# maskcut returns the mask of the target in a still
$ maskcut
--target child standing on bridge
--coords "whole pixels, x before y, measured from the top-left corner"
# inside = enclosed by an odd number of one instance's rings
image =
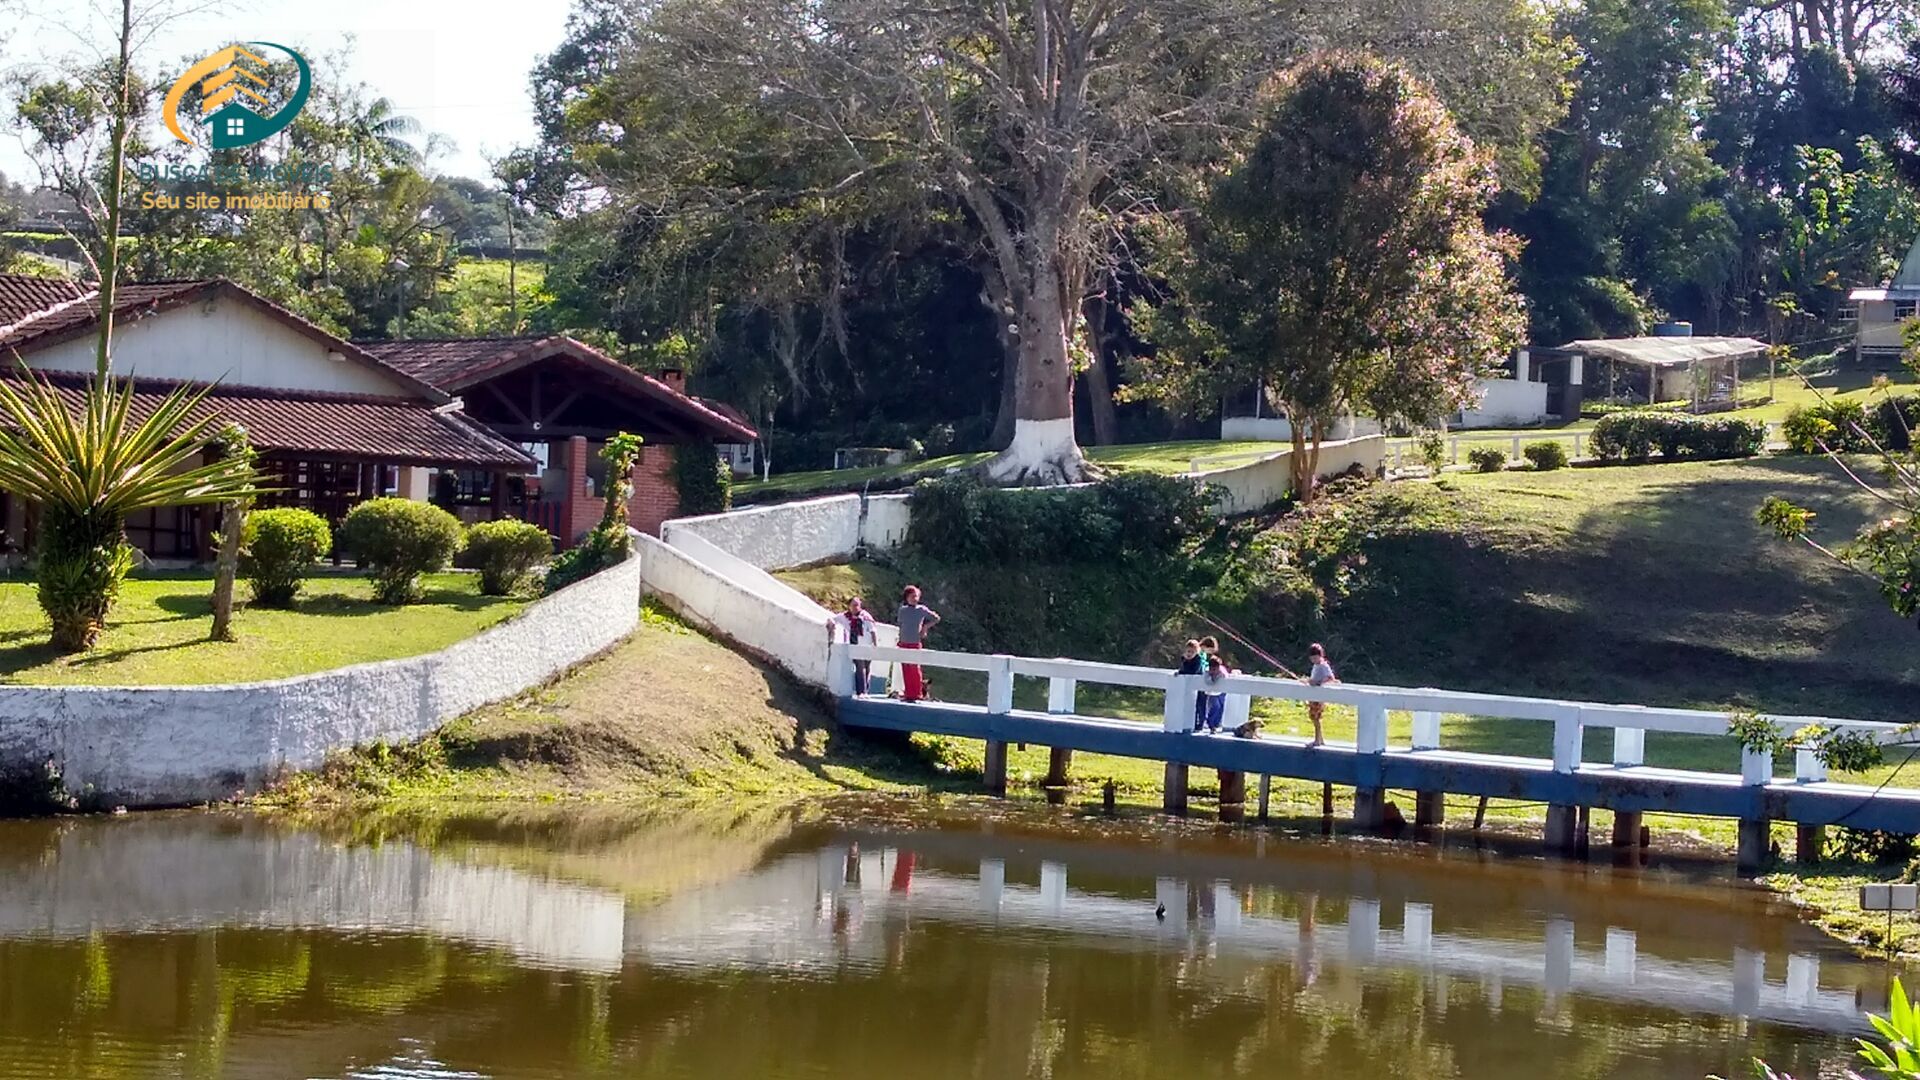
[[[1302,681],[1313,686],[1337,684],[1338,680],[1326,656],[1323,646],[1319,643],[1312,643],[1308,651],[1308,658],[1311,665],[1310,674]],[[1323,721],[1324,703],[1319,701],[1308,702],[1308,711],[1314,734],[1309,746],[1314,747],[1324,745]]]
[[[1182,662],[1176,670],[1176,675],[1204,675],[1207,670],[1208,660],[1201,641],[1197,639],[1188,639],[1185,643]],[[1192,731],[1198,733],[1204,724],[1207,698],[1205,691],[1196,691],[1195,706]]]
[[[899,630],[898,646],[903,649],[921,650],[927,632],[941,621],[941,616],[921,603],[921,591],[917,586],[909,585],[903,590],[901,603],[896,620]],[[913,702],[921,700],[925,690],[921,666],[917,664],[900,664],[903,681],[902,701]]]
[[[845,611],[828,619],[827,624],[829,643],[844,641],[850,644],[873,644],[877,641],[872,614],[865,610],[861,598],[853,597],[848,600]],[[855,660],[851,663],[855,671],[855,696],[863,695],[869,692],[870,660]]]

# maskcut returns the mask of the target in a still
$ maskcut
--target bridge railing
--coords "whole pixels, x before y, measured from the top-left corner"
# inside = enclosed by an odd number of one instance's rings
[[[1314,686],[1291,679],[1234,674],[1211,684],[1199,676],[1173,674],[1164,669],[1057,658],[1047,659],[835,643],[829,657],[830,690],[838,696],[852,695],[854,659],[987,673],[986,713],[1012,713],[1015,676],[1043,678],[1049,681],[1048,714],[1075,714],[1076,689],[1080,683],[1159,690],[1164,694],[1162,729],[1175,733],[1192,729],[1195,694],[1203,690],[1227,694],[1226,716],[1229,726],[1247,718],[1255,698],[1351,706],[1358,713],[1355,753],[1378,754],[1389,750],[1389,712],[1412,713],[1410,752],[1441,751],[1441,717],[1463,715],[1536,721],[1553,725],[1552,768],[1565,774],[1581,769],[1585,732],[1589,727],[1613,730],[1613,767],[1644,766],[1645,734],[1652,731],[1699,736],[1726,736],[1735,714],[1717,711],[1571,701],[1533,697],[1348,683]],[[1785,734],[1813,724],[1831,731],[1861,732],[1883,744],[1919,740],[1912,725],[1838,718],[1759,714]],[[1771,753],[1742,748],[1740,767],[1742,784],[1763,785],[1774,779]],[[1815,748],[1800,747],[1795,754],[1795,781],[1816,782],[1828,778]]]

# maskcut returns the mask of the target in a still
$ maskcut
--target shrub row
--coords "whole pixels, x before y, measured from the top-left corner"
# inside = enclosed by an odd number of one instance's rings
[[[398,605],[418,598],[420,575],[445,568],[456,552],[466,549],[469,564],[479,569],[482,594],[503,596],[528,585],[540,563],[553,552],[547,531],[529,522],[513,520],[480,522],[465,530],[451,513],[430,504],[399,498],[381,498],[362,503],[349,512],[340,529],[341,543],[367,565],[378,601]],[[242,535],[241,574],[248,580],[253,601],[261,606],[284,607],[292,604],[313,564],[331,552],[334,540],[326,520],[302,508],[273,508],[249,513]]]
[[[1037,562],[1091,562],[1168,557],[1185,541],[1211,531],[1218,519],[1212,508],[1213,498],[1205,486],[1190,479],[1129,471],[1086,487],[1046,490],[1001,490],[965,473],[920,482],[914,489],[908,543],[914,548],[950,560],[1004,563],[1009,560]]]
[[[1872,405],[1853,399],[1832,399],[1809,406],[1795,406],[1783,422],[1783,436],[1791,449],[1800,453],[1819,453],[1822,447],[1836,452],[1857,453],[1872,452],[1876,446],[1890,450],[1906,450],[1911,447],[1913,431],[1920,430],[1920,395],[1889,396]]]
[[[1655,412],[1629,412],[1606,415],[1599,420],[1588,443],[1592,456],[1603,461],[1645,462],[1656,450],[1667,460],[1749,457],[1764,449],[1767,425],[1759,421]]]

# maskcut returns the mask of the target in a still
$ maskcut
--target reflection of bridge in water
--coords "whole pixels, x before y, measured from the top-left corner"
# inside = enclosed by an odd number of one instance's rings
[[[0,938],[37,937],[84,938],[94,933],[151,933],[219,928],[316,929],[433,935],[505,950],[528,964],[610,972],[621,967],[624,903],[618,894],[438,856],[406,842],[347,847],[314,833],[207,818],[162,817],[137,821],[85,824],[60,832],[52,850],[11,864],[0,854]]]
[[[635,962],[698,973],[737,968],[792,972],[876,969],[901,962],[905,929],[928,921],[987,929],[1042,948],[1049,939],[1118,950],[1156,949],[1195,959],[1194,978],[1229,978],[1273,961],[1363,976],[1384,971],[1417,972],[1443,1000],[1450,982],[1472,983],[1495,1005],[1505,989],[1524,987],[1553,999],[1589,997],[1843,1032],[1863,1030],[1861,1007],[1882,1008],[1881,986],[1863,965],[1830,962],[1824,976],[1816,939],[1799,941],[1783,921],[1731,914],[1726,894],[1677,889],[1652,881],[1598,887],[1567,871],[1519,862],[1478,865],[1291,843],[1265,858],[948,830],[795,835],[786,850],[739,877],[631,909],[618,893],[430,852],[405,842],[349,847],[317,834],[210,818],[161,818],[63,829],[48,846],[21,852],[0,840],[0,938],[59,938],[243,928],[422,934],[503,950],[527,965],[613,973]]]
[[[1881,987],[1867,984],[1822,985],[1821,955],[1813,941],[1801,949],[1733,946],[1723,958],[1689,953],[1660,896],[1627,902],[1650,921],[1643,929],[1604,922],[1576,900],[1493,928],[1449,929],[1446,921],[1473,920],[1484,912],[1439,906],[1398,888],[1362,895],[1337,890],[1317,892],[1319,918],[1260,912],[1262,897],[1290,886],[1202,876],[1123,880],[1092,859],[1093,888],[1070,886],[1067,860],[1013,854],[1016,880],[1009,880],[1008,859],[986,854],[971,867],[955,858],[951,836],[932,837],[932,862],[920,836],[875,836],[774,860],[754,874],[630,915],[626,949],[647,962],[680,968],[733,967],[820,971],[894,964],[904,928],[920,921],[963,924],[1015,935],[1069,935],[1082,944],[1126,950],[1153,947],[1199,958],[1224,975],[1269,962],[1363,972],[1393,970],[1423,974],[1441,999],[1452,984],[1472,983],[1496,1006],[1506,988],[1530,988],[1553,1000],[1582,996],[1661,1007],[1681,1013],[1741,1017],[1841,1033],[1866,1031],[1862,1006],[1880,1007]],[[1842,963],[1829,981],[1860,979],[1862,968]],[[1470,905],[1464,892],[1446,900]]]

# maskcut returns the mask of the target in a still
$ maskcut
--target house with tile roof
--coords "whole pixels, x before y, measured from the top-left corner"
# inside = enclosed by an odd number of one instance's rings
[[[526,448],[541,464],[537,480],[490,490],[479,470],[463,470],[452,479],[457,489],[448,500],[464,513],[495,512],[504,500],[507,514],[542,523],[558,538],[571,543],[597,522],[604,508],[605,475],[599,452],[607,437],[625,430],[644,439],[634,473],[629,515],[636,528],[653,533],[680,509],[672,472],[678,454],[716,455],[719,446],[753,442],[759,435],[736,412],[687,394],[678,371],[655,376],[640,372],[571,337],[555,335],[467,339],[415,339],[356,343],[378,359],[446,393],[459,395],[469,415]]]
[[[271,492],[264,504],[308,507],[336,524],[355,503],[383,494],[437,501],[469,520],[517,515],[547,525],[565,545],[598,519],[595,443],[618,430],[635,431],[657,447],[646,475],[666,479],[672,444],[738,437],[737,426],[668,384],[633,371],[567,338],[520,342],[540,355],[539,374],[508,375],[529,365],[501,357],[506,341],[350,343],[229,280],[211,279],[121,285],[114,296],[114,377],[134,380],[136,409],[150,408],[180,383],[213,387],[201,407],[218,418],[247,427]],[[99,305],[96,290],[70,282],[0,274],[0,378],[43,377],[76,403],[92,372]],[[145,512],[128,521],[129,540],[156,559],[198,560],[211,552],[212,512],[182,507]],[[30,550],[36,523],[34,508],[0,491],[0,522],[15,550]],[[678,505],[649,488],[646,522]],[[532,395],[507,408],[500,399],[521,388]],[[578,501],[550,494],[561,480],[579,480],[564,489]]]

